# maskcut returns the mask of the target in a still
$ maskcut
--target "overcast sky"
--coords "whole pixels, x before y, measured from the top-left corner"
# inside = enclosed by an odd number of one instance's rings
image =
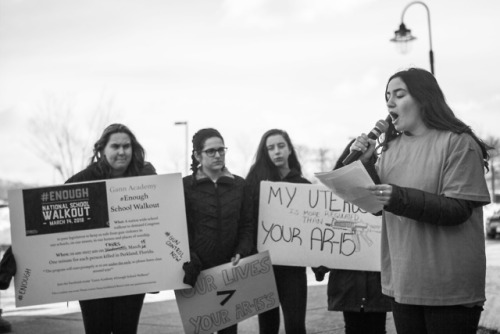
[[[388,77],[398,70],[413,66],[429,69],[429,45],[426,10],[420,4],[412,5],[405,14],[405,24],[417,38],[408,54],[401,54],[390,40],[399,26],[403,9],[411,1],[387,0],[108,0],[0,0],[0,178],[44,185],[61,182],[52,169],[33,153],[28,123],[40,110],[48,96],[71,102],[73,111],[85,130],[85,117],[101,99],[112,101],[116,116],[112,121],[125,123],[133,130],[147,151],[148,157],[160,173],[184,172],[184,126],[174,126],[175,121],[189,121],[189,138],[201,127],[215,127],[221,131],[229,148],[226,163],[232,172],[245,176],[261,135],[270,128],[281,128],[288,131],[296,145],[327,148],[340,153],[350,137],[369,131],[378,119],[385,118],[384,88]],[[500,42],[500,0],[427,0],[430,11],[436,76],[453,110],[481,136],[500,136]]]

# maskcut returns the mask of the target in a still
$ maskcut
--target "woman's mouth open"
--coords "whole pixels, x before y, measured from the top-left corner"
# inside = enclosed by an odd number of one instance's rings
[[[389,113],[391,117],[393,125],[397,120],[399,116],[397,113],[393,112],[389,112]]]

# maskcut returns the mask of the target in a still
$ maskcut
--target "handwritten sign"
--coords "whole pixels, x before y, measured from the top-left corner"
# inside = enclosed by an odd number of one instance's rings
[[[258,229],[258,247],[259,251],[269,250],[274,264],[283,265],[316,267],[322,265],[330,268],[373,271],[380,271],[380,249],[381,219],[338,197],[327,188],[319,185],[285,183],[262,181],[260,188],[260,199]]]
[[[124,178],[40,188],[9,191],[9,195],[13,252],[16,259],[18,273],[15,278],[16,307],[56,302],[117,296],[187,287],[182,282],[183,276],[182,263],[189,261],[189,250],[181,174],[164,175]]]
[[[234,266],[230,263],[205,270],[200,274],[194,288],[175,291],[177,302],[183,323],[185,333],[193,333],[198,334],[214,332],[228,327],[255,315],[279,306],[279,300],[271,260],[268,252],[263,252],[252,256],[241,259],[238,265]]]

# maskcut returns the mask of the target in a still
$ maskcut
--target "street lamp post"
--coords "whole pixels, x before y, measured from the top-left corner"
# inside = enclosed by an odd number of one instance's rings
[[[189,167],[189,155],[188,150],[189,146],[188,129],[188,122],[186,121],[183,121],[179,122],[175,122],[174,125],[184,125],[185,127],[185,175],[188,175]]]
[[[430,49],[429,53],[430,65],[431,73],[434,74],[434,59],[432,47],[431,27],[430,18],[430,12],[428,6],[424,2],[420,1],[413,1],[407,5],[404,9],[402,13],[401,19],[401,23],[399,29],[395,31],[395,37],[390,40],[390,41],[398,43],[404,47],[406,47],[406,43],[411,42],[417,38],[411,35],[411,30],[406,28],[404,21],[404,16],[407,9],[412,5],[416,4],[420,4],[424,6],[427,12],[428,26],[429,37]]]

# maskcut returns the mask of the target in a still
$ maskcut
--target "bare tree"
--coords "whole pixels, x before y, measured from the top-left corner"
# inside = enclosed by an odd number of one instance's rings
[[[239,161],[243,161],[243,163],[240,167],[239,174],[246,176],[254,160],[256,154],[257,144],[253,143],[246,134],[241,135],[235,138],[235,144],[236,152],[232,152],[231,154],[238,154],[240,157]]]
[[[55,169],[63,180],[67,179],[85,166],[91,155],[92,149],[91,145],[114,114],[113,99],[101,97],[94,109],[87,112],[78,113],[74,104],[68,97],[58,98],[48,94],[38,109],[37,115],[29,120],[29,126],[32,135],[29,146],[36,155]]]
[[[310,175],[309,166],[311,164],[311,160],[313,160],[314,159],[310,156],[312,155],[312,150],[307,146],[298,144],[294,146],[297,156],[298,159],[301,164],[303,174],[308,178],[313,175]]]
[[[332,170],[336,159],[334,154],[332,154],[330,149],[322,147],[318,148],[311,148],[307,146],[303,145],[296,145],[295,149],[302,166],[303,172],[306,177],[313,178],[315,172],[322,172]]]
[[[322,172],[332,170],[334,165],[334,160],[330,153],[330,149],[324,148],[318,148],[317,151],[318,157],[317,159],[319,163],[321,173]]]

